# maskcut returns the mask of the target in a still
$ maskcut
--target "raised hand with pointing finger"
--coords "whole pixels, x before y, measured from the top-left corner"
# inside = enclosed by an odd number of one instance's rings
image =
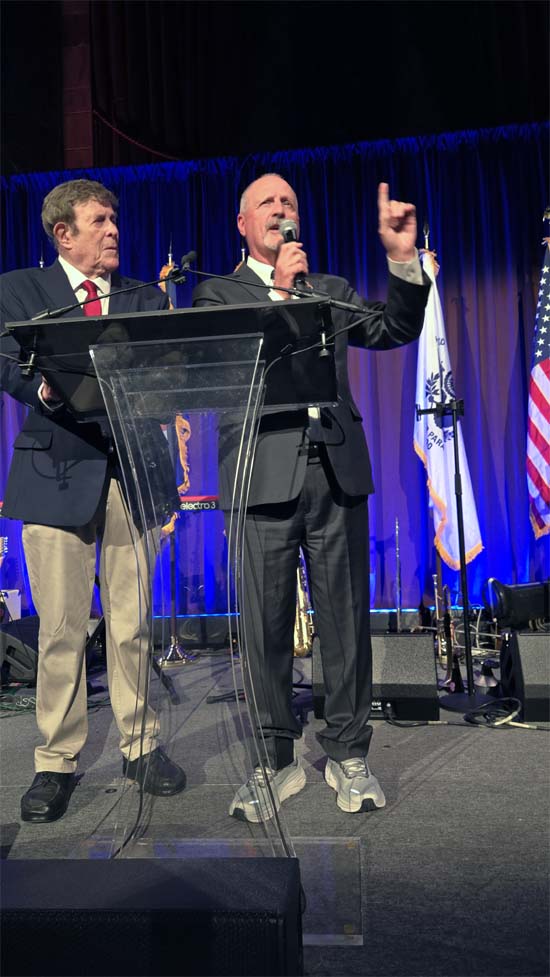
[[[389,259],[399,262],[412,261],[416,255],[417,223],[415,206],[411,203],[389,199],[389,185],[385,183],[380,183],[378,188],[379,236]]]

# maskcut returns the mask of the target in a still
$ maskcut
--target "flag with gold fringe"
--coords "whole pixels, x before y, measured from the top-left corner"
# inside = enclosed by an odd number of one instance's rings
[[[414,449],[425,466],[430,503],[433,513],[435,535],[434,544],[443,561],[454,570],[460,570],[460,558],[456,506],[455,483],[454,437],[451,417],[425,414],[416,418],[414,429]],[[421,256],[424,269],[432,282],[425,313],[424,326],[419,340],[416,385],[416,405],[423,409],[433,408],[437,403],[446,403],[455,399],[454,386],[441,304],[435,278],[436,274],[432,253],[426,252]],[[461,475],[466,564],[471,562],[483,549],[475,502],[463,440],[460,421],[457,426],[459,466]]]

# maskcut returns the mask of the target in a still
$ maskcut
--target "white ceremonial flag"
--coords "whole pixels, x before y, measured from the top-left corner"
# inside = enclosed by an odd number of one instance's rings
[[[452,416],[438,417],[434,414],[425,414],[415,419],[414,434],[414,449],[426,468],[430,502],[433,512],[435,535],[434,544],[441,557],[450,568],[460,570],[460,560],[456,508],[454,442]],[[435,269],[432,254],[426,253],[421,256],[424,269],[433,283],[426,307],[423,331],[419,339],[416,388],[416,405],[423,409],[434,407],[436,403],[446,403],[456,398],[441,304],[435,280]],[[458,421],[458,450],[461,479],[466,563],[471,561],[483,550],[475,503],[460,423]]]

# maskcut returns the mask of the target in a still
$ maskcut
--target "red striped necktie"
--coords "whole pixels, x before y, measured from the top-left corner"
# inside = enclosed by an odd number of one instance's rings
[[[90,301],[82,307],[85,316],[97,316],[102,314],[102,308],[100,299],[98,297],[98,290],[96,284],[90,280],[86,280],[82,282],[82,288],[86,291],[88,299],[94,299],[94,301]]]

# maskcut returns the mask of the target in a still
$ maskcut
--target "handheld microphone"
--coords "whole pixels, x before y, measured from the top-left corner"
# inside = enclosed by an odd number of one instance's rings
[[[297,225],[295,221],[291,219],[285,219],[279,223],[279,230],[285,243],[297,241]],[[320,335],[320,345],[319,358],[327,357],[329,354],[326,344],[326,327],[323,322]],[[293,281],[296,288],[301,288],[308,287],[307,280],[303,274],[298,274]],[[323,314],[323,321],[325,317]]]
[[[285,243],[289,243],[298,240],[297,233],[297,223],[291,219],[285,219],[279,222],[279,231]]]
[[[284,244],[298,240],[297,231],[297,223],[289,218],[282,220],[279,224],[279,231],[281,234]],[[305,275],[301,273],[295,276],[294,283],[295,287],[302,288],[307,286]]]

